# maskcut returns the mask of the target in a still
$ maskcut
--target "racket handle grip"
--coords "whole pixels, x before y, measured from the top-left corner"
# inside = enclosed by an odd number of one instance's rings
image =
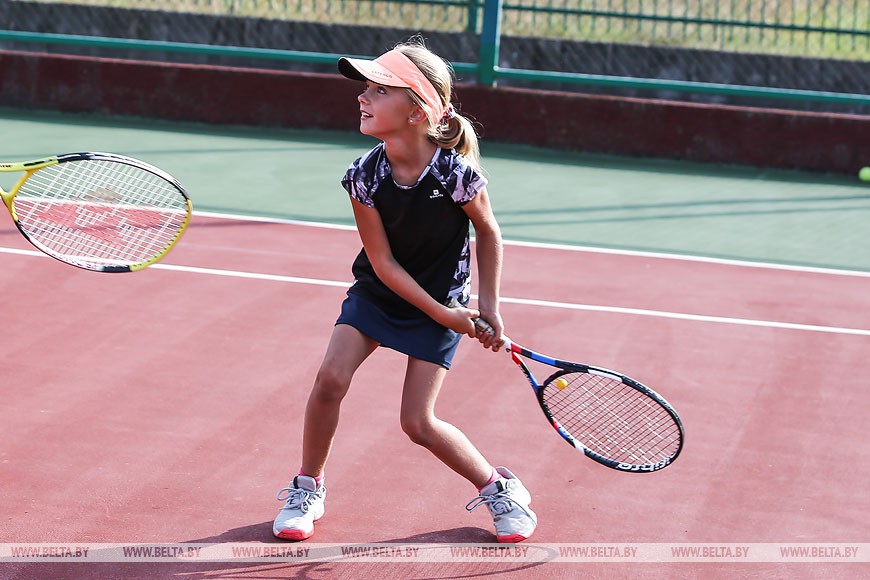
[[[494,337],[495,332],[492,326],[485,320],[481,318],[475,318],[473,321],[477,329]],[[501,339],[501,343],[499,346],[509,350],[511,349],[511,341],[506,335],[502,334]]]
[[[495,335],[495,329],[485,320],[479,317],[473,319],[475,327],[480,331],[493,336]],[[505,335],[501,335],[502,342],[499,346],[503,347],[510,350],[511,344],[511,340]],[[451,296],[446,304],[449,308],[453,308],[461,306],[457,299]]]

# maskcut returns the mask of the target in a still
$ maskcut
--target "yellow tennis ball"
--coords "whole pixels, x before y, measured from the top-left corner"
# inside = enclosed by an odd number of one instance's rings
[[[864,167],[860,169],[859,174],[859,179],[862,181],[866,182],[870,182],[870,167]]]
[[[559,378],[555,381],[555,385],[558,389],[562,390],[568,386],[568,381],[563,378]]]

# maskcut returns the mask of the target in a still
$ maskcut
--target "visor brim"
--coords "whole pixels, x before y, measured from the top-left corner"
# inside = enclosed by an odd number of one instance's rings
[[[386,86],[405,88],[411,88],[411,86],[396,75],[378,63],[373,60],[356,59],[347,57],[341,57],[338,62],[338,68],[340,73],[347,78],[360,81],[369,81]]]

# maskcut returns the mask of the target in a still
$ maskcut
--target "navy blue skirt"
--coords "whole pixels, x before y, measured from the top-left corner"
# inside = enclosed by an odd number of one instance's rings
[[[439,365],[449,369],[462,335],[447,328],[427,317],[407,319],[390,316],[368,299],[353,293],[349,293],[342,304],[340,316],[335,323],[350,325],[384,346],[409,356]]]

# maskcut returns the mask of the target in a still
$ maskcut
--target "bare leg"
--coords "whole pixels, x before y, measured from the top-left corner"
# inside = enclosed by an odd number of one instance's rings
[[[483,487],[492,476],[492,467],[464,434],[458,428],[436,417],[434,410],[436,400],[447,371],[441,366],[414,358],[409,358],[403,391],[401,410],[401,424],[404,431],[412,441],[426,448],[445,464],[477,487]]]
[[[304,420],[302,471],[307,475],[314,477],[322,475],[331,449],[339,418],[341,403],[348,390],[354,373],[362,363],[378,346],[377,342],[364,335],[351,326],[341,324],[335,326],[326,352],[307,403]]]

